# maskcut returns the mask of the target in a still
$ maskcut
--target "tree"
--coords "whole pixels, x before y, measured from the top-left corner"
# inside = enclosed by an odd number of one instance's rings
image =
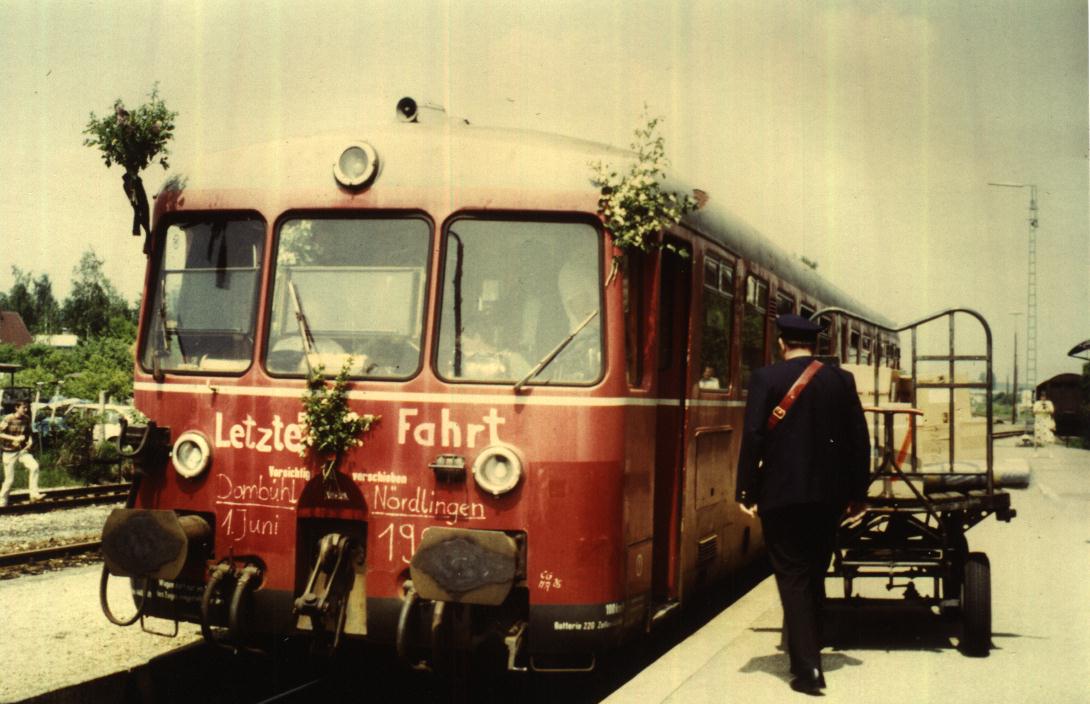
[[[43,274],[34,279],[31,272],[24,272],[17,266],[12,266],[12,272],[15,282],[8,293],[0,295],[0,309],[13,311],[19,313],[30,332],[36,334],[57,332],[59,324],[59,307],[52,291],[52,284],[48,274]]]
[[[134,335],[125,337],[105,336],[83,341],[75,349],[59,349],[36,343],[17,349],[9,345],[0,345],[0,362],[13,362],[23,367],[16,375],[16,385],[33,387],[40,385],[43,398],[48,399],[56,393],[65,396],[96,400],[101,392],[117,401],[132,398],[133,385]]]
[[[64,303],[60,316],[68,329],[86,340],[116,331],[127,329],[135,324],[132,310],[117,292],[102,271],[103,260],[96,255],[93,249],[88,249],[81,257],[80,263],[73,270],[74,281],[72,291]]]
[[[32,329],[32,332],[43,334],[51,334],[60,332],[60,307],[53,293],[52,283],[48,275],[43,273],[33,282],[33,295],[35,306],[36,327]]]
[[[4,301],[4,309],[18,313],[29,330],[34,331],[34,325],[36,321],[36,314],[33,295],[30,291],[32,283],[30,274],[21,270],[18,266],[12,266],[12,273],[15,280]]]
[[[47,273],[34,278],[31,272],[25,272],[17,266],[12,266],[12,273],[15,280],[8,294],[0,294],[0,308],[19,313],[31,334],[52,333],[59,331],[60,317],[60,309],[52,290],[52,283]]]
[[[133,340],[115,337],[100,337],[80,344],[76,351],[76,361],[79,367],[79,373],[68,380],[65,385],[66,390],[73,395],[93,400],[97,399],[99,392],[104,391],[108,397],[116,399],[126,399],[132,397],[133,373]]]
[[[74,271],[73,291],[62,306],[58,306],[52,292],[52,283],[46,274],[33,279],[29,274],[16,270],[16,285],[11,293],[0,295],[0,305],[14,299],[28,319],[37,323],[38,332],[59,330],[62,322],[83,339],[75,349],[59,349],[36,343],[17,349],[10,345],[0,345],[0,362],[11,362],[22,366],[15,379],[17,385],[40,388],[43,398],[51,398],[55,393],[95,400],[102,391],[114,399],[123,400],[132,397],[132,374],[136,333],[136,310],[126,303],[102,271],[103,261],[89,248]],[[31,297],[33,305],[27,306],[18,302]],[[32,285],[33,295],[27,292]]]

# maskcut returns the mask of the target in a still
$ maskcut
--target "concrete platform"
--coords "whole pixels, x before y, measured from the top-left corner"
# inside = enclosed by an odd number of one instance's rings
[[[825,702],[969,703],[1022,702],[1090,702],[1090,451],[1054,446],[1036,449],[996,443],[997,462],[1024,463],[1033,470],[1029,488],[1010,490],[1017,517],[1009,524],[990,518],[968,532],[970,550],[987,552],[992,564],[993,649],[987,658],[966,657],[957,648],[961,625],[899,595],[877,606],[859,608],[835,599],[826,613],[827,648],[822,652],[827,684]],[[609,703],[668,702],[673,704],[781,702],[806,698],[790,689],[787,656],[779,649],[782,615],[773,579],[769,578],[604,700]],[[887,594],[883,581],[862,579],[867,597]],[[842,596],[842,582],[828,581],[829,596]],[[924,593],[930,583],[922,580],[918,588]]]

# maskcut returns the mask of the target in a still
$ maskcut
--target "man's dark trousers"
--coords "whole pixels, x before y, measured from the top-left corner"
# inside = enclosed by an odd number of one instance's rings
[[[843,508],[814,503],[789,506],[760,513],[766,545],[775,575],[783,609],[791,671],[795,676],[821,669],[820,651],[822,646],[822,606],[825,596],[824,579],[835,544],[837,530]]]

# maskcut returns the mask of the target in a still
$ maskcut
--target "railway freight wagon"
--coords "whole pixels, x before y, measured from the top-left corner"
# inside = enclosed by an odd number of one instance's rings
[[[301,636],[332,645],[363,639],[387,645],[415,661],[430,659],[439,647],[465,648],[490,636],[503,640],[511,668],[593,668],[596,655],[647,632],[669,612],[760,554],[760,528],[732,500],[748,373],[772,359],[775,314],[835,306],[881,321],[726,212],[714,197],[661,236],[671,248],[629,255],[615,272],[615,251],[597,213],[600,191],[591,183],[590,161],[624,164],[632,154],[558,136],[417,121],[412,102],[405,100],[399,124],[336,136],[276,142],[206,156],[174,174],[155,200],[135,373],[135,404],[152,422],[127,431],[140,471],[130,505],[112,514],[102,535],[108,574],[130,578],[142,614],[201,623],[206,638],[234,647],[259,645],[271,636]],[[310,369],[332,375],[347,368],[350,410],[376,420],[330,474],[306,448],[302,401]],[[822,345],[854,363],[893,366],[897,341],[875,326],[831,318]]]
[[[1082,400],[1081,376],[1073,373],[1065,373],[1056,375],[1036,386],[1037,397],[1041,398],[1043,393],[1053,403],[1055,428],[1056,435],[1064,437],[1072,437],[1080,435],[1083,431],[1083,421],[1080,411]]]

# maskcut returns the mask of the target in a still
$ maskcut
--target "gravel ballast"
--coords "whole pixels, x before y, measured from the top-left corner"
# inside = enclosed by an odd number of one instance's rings
[[[109,623],[100,609],[98,593],[101,561],[88,565],[48,571],[28,576],[9,575],[0,581],[0,662],[0,702],[13,702],[140,665],[150,658],[199,639],[199,626],[181,623],[178,637],[167,638],[143,632],[138,623],[125,629]],[[46,513],[0,517],[0,552],[30,549],[46,544],[98,539],[111,506],[94,506]],[[127,580],[113,578],[110,582],[110,604],[120,618],[134,613]],[[154,627],[164,631],[173,630],[173,623],[152,619]]]

